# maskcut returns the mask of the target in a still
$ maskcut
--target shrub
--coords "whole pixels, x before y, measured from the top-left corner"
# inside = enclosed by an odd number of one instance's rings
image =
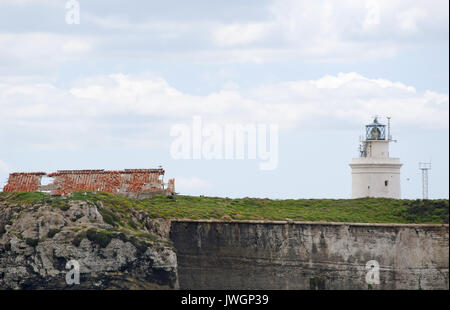
[[[128,223],[128,225],[132,228],[136,230],[138,228],[136,224],[133,220],[129,220]]]
[[[30,238],[26,238],[25,243],[26,241],[26,244],[30,246],[35,247],[38,245],[39,241],[39,239]]]
[[[77,221],[84,216],[82,213],[77,214],[75,216],[75,220],[73,221]]]
[[[58,233],[62,230],[58,229],[50,229],[48,233],[47,232],[47,237],[52,238]]]
[[[158,237],[152,234],[148,233],[141,233],[137,234],[138,237],[147,239],[148,240],[153,242],[158,240]]]
[[[0,238],[5,232],[6,234],[6,230],[4,226],[4,225],[0,225]]]
[[[448,200],[418,200],[412,200],[407,202],[407,207],[399,210],[396,214],[405,218],[408,222],[415,223],[438,222],[448,223],[449,219],[449,204]]]
[[[70,206],[66,204],[66,205],[59,206],[61,207],[59,208],[63,211],[66,211],[70,209]]]
[[[144,241],[139,240],[135,237],[133,236],[128,239],[129,243],[130,242],[134,245],[137,251],[137,255],[139,256],[143,255],[146,251],[148,247],[147,243]]]
[[[79,233],[81,234],[76,235],[72,242],[73,245],[77,247],[79,246],[82,240],[86,237],[86,233],[84,232]]]
[[[115,227],[117,226],[117,223],[120,223],[120,217],[119,217],[115,214],[112,212],[108,210],[99,208],[98,212],[102,215],[104,222]]]
[[[92,228],[86,232],[86,236],[88,240],[92,241],[93,243],[98,244],[101,248],[105,248],[110,242],[112,238],[111,233],[110,233],[106,231],[98,231]]]

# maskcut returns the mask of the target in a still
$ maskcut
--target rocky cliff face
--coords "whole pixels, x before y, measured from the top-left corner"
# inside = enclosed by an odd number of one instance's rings
[[[325,223],[244,221],[238,222],[198,221],[172,221],[171,237],[177,250],[178,274],[181,289],[336,289],[355,289],[445,289],[449,289],[449,225]],[[377,281],[367,281],[367,275],[372,276],[376,271],[379,276]]]
[[[109,209],[99,202],[71,201],[59,205],[45,202],[29,205],[0,202],[0,289],[167,289],[178,288],[176,255],[168,237],[170,226],[169,221],[148,218],[144,213],[137,210],[127,210],[126,214]],[[80,267],[80,284],[66,284],[66,275],[73,267],[66,268],[66,262],[76,260]]]
[[[79,193],[72,197],[55,198],[39,193],[0,193],[0,289],[258,289],[449,289],[449,252],[448,225],[327,223],[282,221],[256,221],[166,220],[151,212],[162,202],[173,209],[176,202],[170,197],[139,202],[100,192],[96,193]],[[66,263],[77,261],[80,268],[80,284],[68,284],[65,276],[72,274],[74,266]],[[367,283],[368,261],[370,266],[379,265],[379,284]]]

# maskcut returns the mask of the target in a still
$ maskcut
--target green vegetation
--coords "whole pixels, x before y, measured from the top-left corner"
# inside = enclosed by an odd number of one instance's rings
[[[128,223],[128,224],[132,229],[137,230],[138,228],[136,224],[133,220],[129,220]]]
[[[70,206],[68,205],[64,205],[60,206],[60,207],[62,211],[66,211],[69,210]]]
[[[26,244],[30,246],[35,247],[38,245],[39,241],[39,239],[30,238],[26,238],[25,243],[26,241]]]
[[[432,205],[426,200],[412,200],[405,209],[398,210],[398,214],[409,222],[427,222],[438,223],[442,221],[448,224],[449,214],[449,200],[442,200],[432,201]]]
[[[82,232],[75,236],[75,237],[72,242],[73,245],[77,247],[78,247],[83,239],[86,238],[86,232],[84,231]]]
[[[0,200],[7,200],[8,202],[15,203],[28,203],[45,202],[48,200],[52,200],[50,196],[44,193],[40,192],[23,192],[13,193],[5,192],[1,192],[0,195]]]
[[[147,249],[149,244],[159,241],[157,237],[151,234],[147,233],[140,233],[136,235],[127,235],[120,231],[115,231],[99,230],[94,228],[90,228],[90,229],[83,231],[77,235],[75,237],[72,242],[74,246],[78,247],[83,239],[86,238],[92,242],[98,245],[102,248],[106,248],[113,238],[121,239],[124,242],[131,242],[135,246],[137,250],[139,255],[143,254]]]
[[[105,230],[97,230],[93,228],[86,230],[86,235],[87,239],[97,244],[102,248],[105,248],[110,242],[113,236],[114,235],[110,232]]]
[[[253,198],[232,199],[228,198],[181,196],[172,197],[160,196],[139,201],[103,192],[75,192],[71,197],[51,197],[44,193],[35,192],[31,193],[10,193],[0,192],[0,201],[36,205],[45,203],[58,207],[66,205],[72,200],[79,200],[94,204],[103,217],[105,222],[116,228],[131,229],[136,230],[137,224],[130,219],[129,215],[131,210],[145,213],[149,218],[184,219],[256,220],[279,220],[349,222],[376,223],[448,223],[449,215],[449,200],[401,200],[381,198],[349,199],[297,199],[277,200]]]
[[[59,229],[50,229],[48,233],[47,232],[47,237],[49,238],[53,238],[53,237],[62,230]]]
[[[105,222],[115,227],[119,224],[121,223],[120,218],[120,217],[113,213],[113,212],[103,208],[99,208],[98,210],[101,215],[102,215],[104,222]]]

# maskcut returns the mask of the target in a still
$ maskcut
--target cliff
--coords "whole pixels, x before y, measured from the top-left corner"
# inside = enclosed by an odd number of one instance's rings
[[[171,237],[177,250],[178,272],[181,289],[329,289],[333,290],[364,289],[414,289],[449,289],[449,225],[385,224],[330,223],[242,221],[238,222],[208,221],[172,221]],[[366,283],[366,277],[369,271],[366,266],[369,261],[371,265],[377,265],[380,283]]]
[[[120,208],[97,201],[89,201],[50,199],[29,203],[14,203],[14,199],[4,199],[0,203],[0,288],[5,289],[168,289],[178,288],[175,252],[168,238],[169,221],[149,218],[144,212],[130,208]],[[80,267],[80,284],[66,284],[66,275],[70,268],[66,270],[66,263],[71,260],[76,260]]]
[[[158,196],[140,201],[102,192],[76,192],[66,197],[54,197],[38,192],[0,193],[0,289],[259,289],[448,289],[449,282],[448,200],[416,201],[386,199],[330,200],[303,200],[235,199],[211,197]],[[369,285],[365,280],[367,262],[373,260],[379,264],[380,284]],[[74,269],[66,263],[76,261],[80,267],[80,284],[68,284],[65,277]],[[423,223],[419,224],[399,224],[395,223]]]

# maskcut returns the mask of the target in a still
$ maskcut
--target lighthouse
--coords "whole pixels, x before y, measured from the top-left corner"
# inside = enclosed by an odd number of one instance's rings
[[[378,121],[378,117],[375,117],[372,123],[365,126],[365,134],[361,139],[358,158],[353,158],[350,164],[352,171],[352,198],[375,197],[380,197],[401,199],[400,173],[400,169],[402,165],[399,158],[394,158],[389,156],[389,144],[393,141],[390,132],[390,118],[388,118],[388,127],[386,133],[386,125],[382,124]]]

